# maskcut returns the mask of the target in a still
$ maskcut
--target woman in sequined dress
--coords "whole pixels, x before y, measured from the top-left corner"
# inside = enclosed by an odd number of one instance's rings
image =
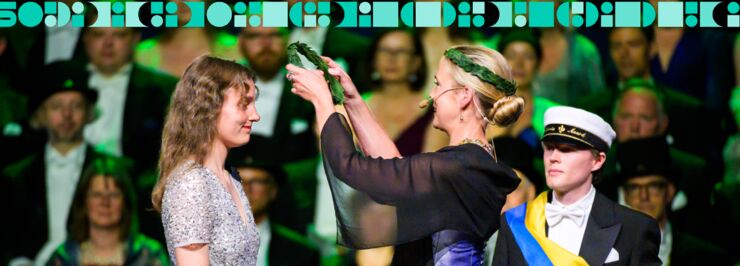
[[[159,168],[159,179],[152,193],[152,201],[155,209],[161,212],[169,256],[174,265],[256,265],[259,242],[259,236],[247,198],[242,188],[238,174],[232,169],[227,170],[224,165],[228,150],[245,144],[249,141],[252,124],[260,119],[254,106],[256,89],[252,71],[234,62],[203,55],[191,63],[178,84],[172,98],[163,131]]]

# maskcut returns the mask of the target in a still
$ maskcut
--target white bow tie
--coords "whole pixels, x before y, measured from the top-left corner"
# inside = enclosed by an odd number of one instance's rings
[[[564,219],[569,219],[576,223],[577,226],[582,226],[585,216],[585,209],[580,206],[568,206],[564,207],[555,205],[548,202],[545,207],[545,214],[547,222],[549,226],[554,226]]]

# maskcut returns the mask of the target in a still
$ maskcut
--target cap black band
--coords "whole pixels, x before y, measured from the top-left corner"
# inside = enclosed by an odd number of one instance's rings
[[[550,124],[546,125],[544,135],[542,141],[550,140],[555,141],[558,139],[574,140],[600,151],[605,152],[609,151],[609,145],[603,140],[597,136],[587,131],[577,127],[561,124]]]

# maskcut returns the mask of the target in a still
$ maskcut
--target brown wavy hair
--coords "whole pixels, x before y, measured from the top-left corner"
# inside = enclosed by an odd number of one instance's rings
[[[125,161],[125,159],[103,156],[92,161],[85,167],[76,188],[70,213],[70,218],[68,222],[68,229],[70,234],[70,238],[79,243],[86,241],[90,238],[90,220],[88,215],[87,200],[89,191],[93,180],[97,177],[107,178],[112,180],[116,188],[120,190],[122,194],[124,204],[118,226],[119,230],[119,240],[124,241],[129,237],[138,231],[138,220],[136,208],[137,204],[135,190],[129,174],[130,164]]]
[[[247,67],[234,62],[206,55],[195,59],[188,67],[177,85],[170,104],[162,134],[161,150],[159,162],[159,178],[152,192],[152,203],[155,210],[160,213],[165,186],[170,175],[177,166],[190,159],[202,164],[205,157],[217,133],[215,125],[225,98],[225,92],[230,88],[241,90],[242,96],[246,97],[247,92],[254,83],[255,73]]]

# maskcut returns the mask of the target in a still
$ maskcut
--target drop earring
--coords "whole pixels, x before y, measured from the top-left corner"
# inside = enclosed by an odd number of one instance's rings
[[[381,77],[380,73],[376,71],[374,72],[372,72],[371,77],[372,80],[375,81],[379,81]]]

